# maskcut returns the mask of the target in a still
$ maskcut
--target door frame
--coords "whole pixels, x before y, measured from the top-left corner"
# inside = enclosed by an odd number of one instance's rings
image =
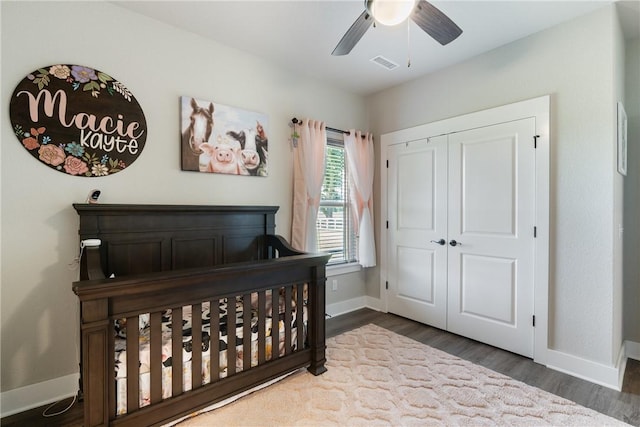
[[[379,216],[380,220],[379,236],[380,240],[380,297],[382,311],[388,312],[388,303],[386,285],[388,279],[387,228],[388,209],[387,202],[388,193],[387,182],[387,151],[390,146],[398,144],[409,144],[413,141],[428,139],[432,137],[533,117],[535,122],[537,148],[535,152],[535,213],[536,237],[534,243],[534,314],[535,318],[534,339],[534,361],[546,365],[548,357],[548,315],[549,293],[549,242],[550,221],[549,217],[550,183],[549,179],[550,163],[549,115],[550,95],[540,97],[484,110],[384,134],[380,136],[380,152],[381,192]]]

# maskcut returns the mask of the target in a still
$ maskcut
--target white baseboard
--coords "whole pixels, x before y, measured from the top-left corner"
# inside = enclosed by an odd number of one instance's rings
[[[624,348],[626,357],[629,358],[639,361],[640,361],[640,343],[626,340],[624,344]]]
[[[547,367],[585,380],[600,385],[619,391],[622,385],[621,381],[624,372],[626,359],[623,355],[623,351],[621,349],[621,356],[618,361],[617,366],[612,366],[589,360],[555,350],[548,349],[547,354]]]
[[[2,418],[55,402],[72,396],[76,395],[78,391],[78,387],[79,373],[69,375],[11,390],[0,393],[0,417]]]
[[[363,308],[369,308],[377,311],[381,311],[381,303],[380,299],[367,296],[362,296],[348,300],[326,305],[326,313],[333,317],[351,312]]]

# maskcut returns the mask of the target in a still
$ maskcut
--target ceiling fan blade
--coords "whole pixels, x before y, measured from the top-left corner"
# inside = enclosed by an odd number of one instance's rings
[[[463,31],[447,16],[433,5],[424,0],[418,0],[411,17],[416,24],[423,30],[442,45],[445,45],[456,39]]]
[[[351,26],[348,31],[347,31],[331,54],[335,56],[339,56],[348,54],[358,42],[373,23],[373,18],[366,9]]]

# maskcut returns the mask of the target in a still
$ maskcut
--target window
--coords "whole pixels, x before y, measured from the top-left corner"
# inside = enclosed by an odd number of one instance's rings
[[[316,224],[318,236],[318,247],[319,251],[333,254],[327,265],[345,264],[356,261],[356,238],[350,211],[348,177],[347,165],[345,161],[345,151],[342,137],[334,137],[328,134],[328,142],[325,163],[325,174],[321,194],[320,205]]]

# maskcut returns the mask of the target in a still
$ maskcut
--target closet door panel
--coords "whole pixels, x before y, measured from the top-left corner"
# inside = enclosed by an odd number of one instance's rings
[[[535,154],[533,142],[535,131],[535,119],[525,119],[451,134],[449,138],[448,202],[449,218],[448,237],[449,241],[448,264],[448,330],[529,357],[533,356],[534,239],[535,187]]]
[[[446,211],[447,151],[446,136],[390,146],[388,152],[389,166],[387,170],[389,219],[387,258],[389,263],[388,286],[388,311],[440,328],[446,328],[447,291],[446,286],[446,246],[434,242],[446,239],[447,224]]]
[[[515,278],[516,268],[516,259],[510,258],[464,254],[460,258],[461,263],[460,270],[460,312],[489,321],[498,322],[511,326],[515,326],[516,286]]]
[[[462,234],[472,233],[479,234],[513,236],[515,232],[516,208],[515,200],[516,154],[516,140],[510,136],[497,137],[466,143],[459,146],[459,157],[456,161],[462,163],[457,165],[461,173],[460,180],[460,227]]]

